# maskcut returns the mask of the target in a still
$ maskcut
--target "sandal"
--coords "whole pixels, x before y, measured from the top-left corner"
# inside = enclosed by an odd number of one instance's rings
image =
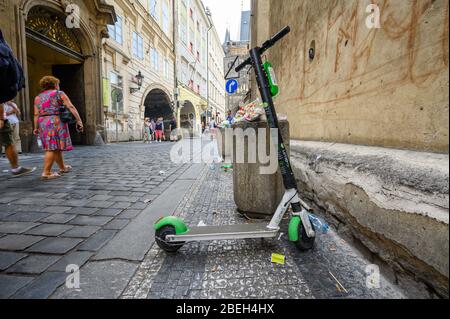
[[[67,174],[72,172],[73,171],[73,167],[69,165],[67,165],[64,170],[60,169],[62,170],[59,170],[59,174]]]
[[[61,177],[61,175],[57,173],[54,173],[50,175],[43,175],[41,176],[41,180],[45,181],[57,179]]]

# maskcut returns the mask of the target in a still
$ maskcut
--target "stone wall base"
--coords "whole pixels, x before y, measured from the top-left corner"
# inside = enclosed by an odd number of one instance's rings
[[[291,158],[303,197],[312,203],[313,207],[323,214],[339,232],[368,254],[373,261],[411,296],[427,298],[440,297],[448,298],[449,254],[449,155],[424,153],[372,147],[301,141],[291,141]]]
[[[141,131],[135,130],[137,131],[127,131],[123,132],[119,131],[118,138],[119,142],[127,142],[142,141],[142,135]],[[116,131],[114,130],[108,130],[107,133],[107,142],[109,143],[113,143],[117,142]]]

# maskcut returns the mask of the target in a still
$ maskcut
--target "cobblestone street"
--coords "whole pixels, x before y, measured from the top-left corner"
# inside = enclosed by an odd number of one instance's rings
[[[253,240],[186,244],[176,255],[167,255],[154,244],[153,223],[161,217],[172,213],[185,219],[189,225],[197,225],[201,222],[210,225],[250,223],[236,213],[232,189],[232,173],[221,171],[219,164],[214,169],[201,165],[176,165],[169,161],[170,144],[156,144],[128,143],[101,147],[82,147],[68,155],[67,161],[74,166],[75,172],[56,181],[46,182],[39,181],[39,171],[33,175],[18,179],[9,178],[7,160],[0,159],[1,184],[0,211],[0,298],[247,298],[403,298],[403,293],[382,278],[381,288],[371,290],[366,287],[366,266],[370,263],[332,231],[319,239],[313,252],[301,253],[286,239],[287,220],[283,221],[282,235],[275,240]],[[81,286],[79,290],[68,289],[64,284],[68,275],[65,271],[68,264],[80,265]],[[22,156],[22,165],[42,167],[42,155]],[[271,263],[271,253],[286,255],[286,262],[284,266]],[[337,279],[345,289],[339,288]]]

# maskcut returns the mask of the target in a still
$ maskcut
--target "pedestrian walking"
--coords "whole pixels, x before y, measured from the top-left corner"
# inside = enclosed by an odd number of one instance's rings
[[[9,102],[4,103],[4,117],[10,124],[12,128],[13,132],[13,138],[14,144],[18,153],[20,154],[22,153],[22,149],[20,135],[20,128],[19,126],[21,114],[20,110],[16,104],[12,101],[7,101]]]
[[[11,173],[13,177],[18,177],[29,174],[35,171],[36,167],[32,168],[21,167],[19,164],[19,160],[17,151],[14,142],[14,136],[13,129],[11,125],[8,120],[4,116],[4,104],[0,104],[0,147],[5,147],[5,154],[10,163],[11,169]]]
[[[28,168],[20,166],[17,150],[15,144],[16,140],[14,137],[14,129],[6,116],[5,118],[5,103],[15,98],[20,90],[22,90],[25,86],[25,79],[21,65],[14,56],[10,47],[4,38],[1,29],[0,30],[0,98],[0,149],[4,147],[5,149],[5,154],[10,164],[12,177],[19,177],[34,172],[37,168]]]
[[[150,144],[152,142],[152,138],[151,125],[150,120],[149,118],[145,118],[143,127],[144,143],[146,143]]]
[[[177,122],[175,117],[173,117],[171,121],[169,126],[170,134],[170,140],[171,142],[175,142],[178,141],[178,135]]]
[[[209,127],[210,131],[210,135],[211,141],[213,141],[216,135],[216,129],[217,127],[215,119],[213,118],[210,122]]]
[[[161,143],[164,138],[164,122],[163,118],[159,118],[156,123],[155,127],[156,131],[155,133],[156,137],[156,141],[160,143]]]
[[[73,170],[71,166],[65,164],[62,152],[73,150],[68,124],[62,122],[59,115],[61,107],[65,107],[72,113],[76,120],[76,129],[81,133],[84,129],[81,118],[77,110],[67,95],[62,91],[60,91],[60,80],[51,76],[45,76],[40,81],[40,85],[43,91],[35,98],[34,105],[34,134],[41,139],[43,148],[45,152],[44,165],[42,176],[42,180],[47,180],[59,178],[63,174],[69,173]],[[52,167],[55,161],[59,167],[59,173],[52,173]]]
[[[201,122],[202,130],[202,134],[205,133],[206,129],[206,125],[205,121],[203,121]]]
[[[13,99],[17,96],[18,92],[22,90],[25,86],[25,79],[22,67],[18,61],[15,57],[9,45],[4,38],[1,29],[0,30],[0,99],[0,104],[4,104],[4,103]],[[3,105],[2,107],[2,118],[3,116]]]
[[[230,125],[235,123],[232,122],[234,122],[234,118],[231,111],[229,111],[226,119],[229,123]]]
[[[151,141],[156,141],[156,123],[153,118],[152,120],[151,118],[150,122],[151,136]]]

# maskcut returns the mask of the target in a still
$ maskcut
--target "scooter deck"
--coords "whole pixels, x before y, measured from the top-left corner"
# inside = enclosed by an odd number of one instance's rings
[[[181,235],[168,235],[165,239],[169,242],[185,242],[200,241],[223,240],[255,239],[256,238],[272,238],[276,237],[279,229],[274,230],[272,229],[268,229],[266,223],[259,223],[255,224],[230,225],[226,226],[215,226],[193,227],[186,233]]]

